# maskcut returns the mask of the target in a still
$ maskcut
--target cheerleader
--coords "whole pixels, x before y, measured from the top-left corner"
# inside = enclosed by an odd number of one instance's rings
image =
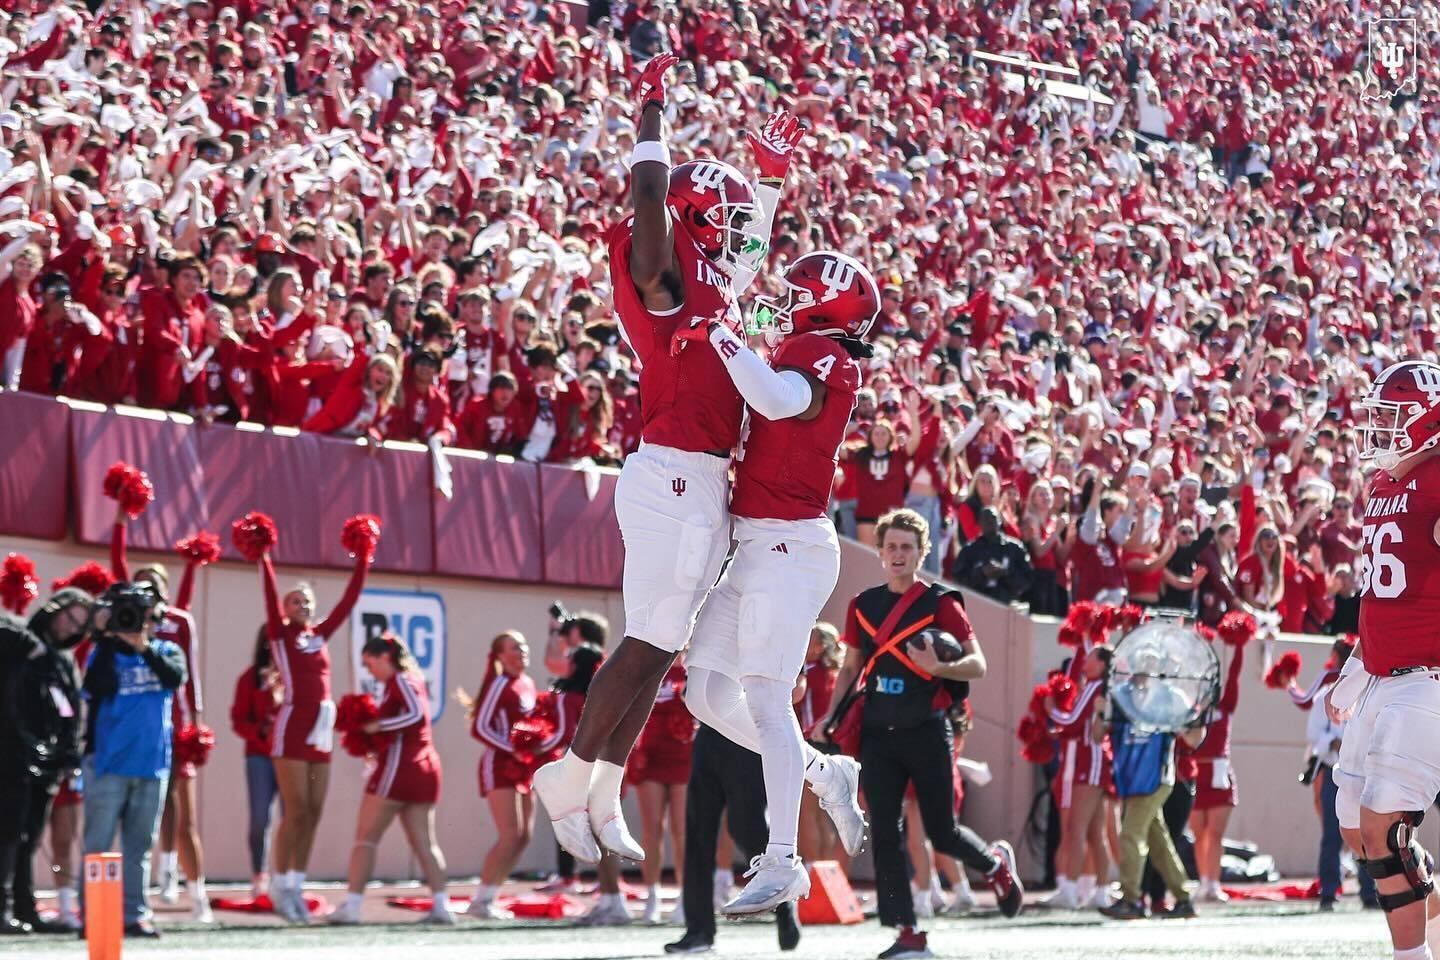
[[[648,893],[642,918],[645,923],[660,924],[660,885],[666,824],[668,818],[677,885],[683,887],[684,835],[686,795],[696,724],[684,702],[686,670],[678,660],[667,671],[658,690],[654,706],[628,763],[630,779],[637,787],[643,822],[642,845],[646,853],[640,869]]]
[[[803,735],[808,739],[814,726],[829,713],[834,694],[835,680],[844,655],[840,648],[838,630],[832,625],[821,621],[812,629],[803,672],[804,692],[795,709]],[[802,791],[797,851],[805,862],[834,859],[837,838],[813,791]]]
[[[336,924],[359,924],[365,886],[373,872],[376,848],[392,821],[398,816],[413,854],[417,857],[432,895],[432,908],[422,923],[453,925],[456,919],[449,909],[445,860],[435,840],[435,807],[440,797],[442,777],[441,764],[433,743],[428,692],[417,664],[402,640],[388,631],[365,642],[361,652],[363,666],[384,689],[379,701],[379,716],[361,729],[378,740],[377,760],[362,799],[348,873],[348,893],[329,921]]]
[[[265,866],[269,860],[269,837],[274,801],[279,792],[271,752],[271,731],[284,695],[278,675],[271,661],[267,627],[263,624],[258,631],[251,665],[237,679],[230,715],[232,729],[245,744],[245,770],[249,813],[247,837],[252,871],[252,895],[255,899],[268,891],[268,879]]]
[[[312,625],[317,600],[309,583],[300,583],[281,598],[268,548],[260,556],[259,565],[263,585],[270,655],[283,683],[284,695],[271,735],[271,754],[282,801],[281,819],[275,833],[271,897],[279,914],[293,923],[308,923],[310,916],[303,894],[306,870],[328,787],[335,709],[331,696],[329,637],[348,622],[348,618],[363,589],[372,552],[364,549],[356,554],[356,564],[342,599],[324,620]]]
[[[199,662],[199,634],[190,610],[195,574],[202,561],[189,554],[173,604],[168,591],[169,575],[164,564],[146,564],[131,573],[127,560],[126,534],[129,516],[123,506],[118,508],[110,545],[112,574],[118,581],[150,584],[166,605],[163,619],[155,631],[156,639],[174,641],[186,656],[186,682],[172,699],[172,729],[176,737],[185,727],[199,724],[203,704]],[[160,865],[158,883],[162,902],[172,904],[178,901],[180,870],[184,872],[192,903],[192,921],[208,924],[215,922],[206,891],[203,850],[198,828],[197,765],[172,748],[173,762],[169,778],[160,827]]]
[[[560,758],[568,748],[578,727],[578,720],[594,674],[604,660],[604,653],[600,646],[587,642],[583,642],[566,650],[557,661],[557,675],[549,692],[538,697],[534,716],[552,731],[536,748],[537,766]],[[539,889],[543,892],[562,892],[570,890],[573,886],[576,869],[574,857],[557,844],[557,878],[553,883]]]
[[[1194,752],[1197,769],[1196,792],[1192,817],[1196,863],[1199,880],[1195,900],[1221,902],[1228,900],[1219,883],[1224,832],[1238,800],[1237,786],[1230,760],[1231,742],[1231,719],[1238,705],[1240,678],[1244,657],[1244,644],[1234,646],[1221,698],[1209,714],[1207,736]]]
[[[1097,646],[1084,653],[1076,651],[1069,674],[1080,689],[1074,703],[1068,710],[1061,710],[1051,697],[1044,702],[1051,723],[1057,728],[1060,762],[1052,790],[1061,818],[1061,843],[1056,855],[1057,891],[1043,903],[1051,908],[1072,909],[1109,906],[1110,900],[1105,884],[1097,886],[1097,878],[1109,878],[1109,859],[1106,844],[1106,799],[1110,775],[1109,745],[1102,725],[1094,723],[1101,716],[1106,674],[1112,653],[1107,647]],[[1088,864],[1094,864],[1094,873],[1082,873]]]
[[[472,717],[471,735],[486,747],[479,764],[479,792],[486,801],[497,828],[497,839],[484,858],[478,888],[466,915],[478,919],[511,919],[510,912],[495,905],[495,897],[533,836],[535,804],[530,785],[536,765],[535,756],[517,749],[512,740],[512,725],[534,712],[537,698],[534,682],[525,672],[529,662],[528,646],[521,632],[510,630],[497,635],[492,642],[484,678],[473,700],[462,691],[457,695]]]

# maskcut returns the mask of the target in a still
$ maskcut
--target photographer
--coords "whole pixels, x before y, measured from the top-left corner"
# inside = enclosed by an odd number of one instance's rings
[[[85,853],[110,851],[118,828],[123,858],[124,918],[126,936],[157,937],[145,896],[149,881],[151,849],[156,837],[171,764],[172,698],[187,678],[182,648],[170,641],[153,638],[165,608],[149,584],[118,583],[107,590],[97,605],[95,647],[86,669],[84,692],[89,704],[86,744]]]
[[[92,596],[72,587],[58,591],[27,623],[7,613],[0,613],[0,738],[0,935],[36,932],[69,932],[69,927],[39,918],[34,898],[32,860],[49,815],[50,806],[61,779],[79,768],[80,679],[69,652],[85,638]]]

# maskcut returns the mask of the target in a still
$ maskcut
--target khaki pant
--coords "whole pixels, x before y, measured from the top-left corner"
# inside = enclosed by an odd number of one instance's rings
[[[1163,818],[1163,808],[1173,786],[1164,785],[1149,795],[1125,798],[1119,840],[1121,851],[1120,880],[1123,899],[1132,902],[1140,900],[1142,875],[1148,857],[1153,856],[1154,865],[1164,880],[1169,893],[1178,901],[1187,897],[1187,878]]]

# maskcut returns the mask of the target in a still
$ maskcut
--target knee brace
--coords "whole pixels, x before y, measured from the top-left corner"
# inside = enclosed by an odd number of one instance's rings
[[[1400,909],[1427,897],[1434,887],[1431,871],[1432,862],[1416,837],[1415,830],[1423,818],[1423,811],[1405,813],[1401,819],[1392,824],[1387,835],[1387,845],[1391,853],[1385,858],[1361,860],[1361,864],[1374,881],[1403,874],[1410,885],[1410,889],[1390,894],[1379,894],[1378,899],[1383,910],[1390,912]]]

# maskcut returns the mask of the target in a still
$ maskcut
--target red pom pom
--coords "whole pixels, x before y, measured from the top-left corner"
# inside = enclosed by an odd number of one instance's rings
[[[64,587],[75,587],[97,597],[108,589],[115,581],[111,573],[104,567],[93,561],[89,561],[72,570],[68,577],[52,582],[52,591],[57,591]]]
[[[1286,689],[1299,673],[1303,662],[1297,652],[1289,651],[1282,655],[1266,674],[1265,679],[1266,686],[1275,689]]]
[[[347,694],[337,703],[335,729],[341,733],[341,744],[343,749],[352,756],[363,757],[379,752],[384,739],[364,732],[361,727],[379,718],[379,709],[373,698],[368,694]]]
[[[1145,611],[1139,605],[1129,604],[1120,608],[1116,613],[1116,626],[1124,633],[1129,633],[1145,620]]]
[[[1085,633],[1067,623],[1061,626],[1057,635],[1057,642],[1063,646],[1079,649],[1083,644],[1085,637]]]
[[[517,752],[532,754],[538,752],[542,744],[553,737],[555,732],[555,722],[549,717],[539,713],[535,713],[516,721],[512,726],[511,741]]]
[[[175,743],[175,758],[178,764],[192,764],[197,767],[205,765],[215,745],[216,739],[212,729],[202,724],[186,724],[177,732]]]
[[[341,540],[342,544],[352,557],[372,559],[380,537],[382,522],[377,516],[362,514],[350,518],[343,525]]]
[[[1058,708],[1063,711],[1067,711],[1073,706],[1078,693],[1075,683],[1065,674],[1056,671],[1051,674],[1048,683],[1048,691]]]
[[[1235,647],[1242,647],[1256,636],[1258,628],[1256,620],[1251,614],[1239,610],[1235,610],[1228,613],[1223,617],[1218,627],[1218,635],[1226,644]]]
[[[247,561],[257,562],[269,551],[273,549],[279,539],[274,520],[262,512],[253,511],[231,524],[232,541],[237,549]]]
[[[189,562],[202,566],[217,561],[221,555],[221,547],[219,538],[216,534],[205,531],[201,531],[192,536],[181,540],[175,544],[175,548],[179,554]]]
[[[1056,753],[1056,748],[1053,741],[1049,739],[1026,744],[1021,751],[1022,758],[1028,762],[1036,765],[1043,766],[1054,760]]]
[[[696,724],[694,719],[687,710],[682,708],[671,713],[667,719],[665,728],[668,735],[674,742],[687,744],[693,742],[696,732]]]
[[[154,499],[154,488],[147,475],[136,467],[122,462],[118,462],[110,467],[103,481],[102,488],[107,497],[117,500],[128,515],[133,518],[139,516]]]
[[[1217,637],[1216,631],[1212,628],[1203,624],[1196,624],[1194,628],[1199,635],[1208,642],[1213,644]]]
[[[9,553],[0,567],[0,605],[18,615],[23,615],[30,602],[38,598],[39,586],[34,564],[27,556],[17,553]]]
[[[1088,633],[1100,609],[1093,601],[1078,601],[1070,606],[1064,626],[1080,632],[1082,635]]]

